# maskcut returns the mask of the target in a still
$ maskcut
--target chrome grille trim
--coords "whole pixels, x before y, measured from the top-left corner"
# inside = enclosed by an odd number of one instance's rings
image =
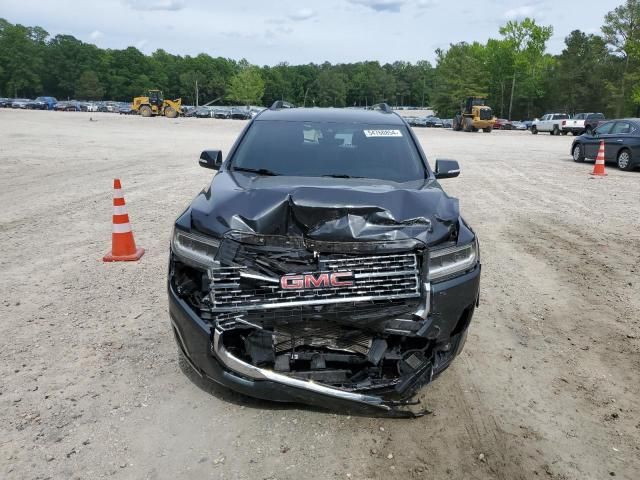
[[[226,312],[271,309],[300,306],[416,298],[421,296],[420,274],[416,253],[339,258],[319,258],[319,271],[305,273],[333,273],[343,271],[353,272],[354,285],[349,287],[336,287],[301,289],[284,289],[272,283],[256,281],[254,290],[249,290],[241,284],[241,278],[246,278],[247,267],[224,267],[209,269],[210,289],[209,298],[214,312]]]

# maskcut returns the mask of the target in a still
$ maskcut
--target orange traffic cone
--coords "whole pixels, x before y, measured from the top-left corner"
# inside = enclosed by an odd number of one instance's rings
[[[124,197],[121,188],[121,184],[119,179],[114,179],[113,217],[112,244],[112,250],[103,257],[103,262],[124,261],[136,261],[140,259],[144,253],[144,249],[136,247],[134,238],[130,224]]]
[[[591,175],[596,176],[606,176],[605,169],[605,142],[601,140],[593,171]]]

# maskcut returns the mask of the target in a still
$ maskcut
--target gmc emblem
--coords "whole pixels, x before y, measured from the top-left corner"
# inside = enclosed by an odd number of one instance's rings
[[[316,275],[312,274],[290,275],[282,276],[280,282],[282,289],[305,289],[316,288],[339,287],[346,287],[353,286],[353,272],[337,272],[335,273],[320,273]]]

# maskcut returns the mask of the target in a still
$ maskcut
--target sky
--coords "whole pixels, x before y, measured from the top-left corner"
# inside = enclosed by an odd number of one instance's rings
[[[202,53],[239,60],[243,58],[256,65],[274,65],[281,62],[293,64],[377,60],[381,62],[435,60],[435,50],[460,41],[481,41],[499,37],[499,27],[508,21],[531,17],[540,24],[554,26],[554,34],[548,44],[550,53],[561,53],[566,35],[576,28],[589,33],[599,33],[605,14],[621,4],[622,0],[328,0],[9,0],[0,0],[0,17],[12,23],[42,27],[51,34],[69,34],[100,47],[118,49],[133,46],[148,54],[160,48],[174,54],[195,55]]]

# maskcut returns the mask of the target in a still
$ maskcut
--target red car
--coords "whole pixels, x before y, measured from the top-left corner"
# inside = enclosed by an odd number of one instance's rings
[[[512,130],[513,128],[512,122],[506,119],[496,119],[496,120],[493,126],[493,129],[504,130]]]

